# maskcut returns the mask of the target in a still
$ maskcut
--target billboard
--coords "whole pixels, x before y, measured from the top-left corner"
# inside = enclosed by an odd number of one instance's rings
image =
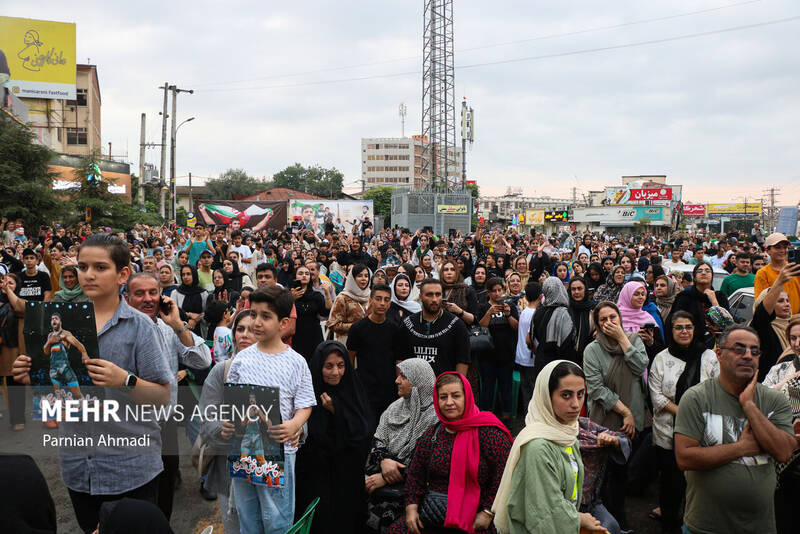
[[[5,83],[10,92],[18,97],[53,99],[76,99],[76,27],[74,23],[69,23],[0,16],[0,48],[6,57],[10,72],[10,79]]]
[[[526,224],[531,226],[540,225],[544,225],[544,218],[545,210],[541,209],[525,209],[525,218]]]
[[[334,229],[338,227],[343,228],[346,233],[352,233],[354,223],[361,224],[367,217],[374,223],[373,200],[350,201],[320,200],[313,200],[293,200],[289,202],[289,216],[291,221],[301,221],[305,228],[314,230],[317,235],[324,235],[326,225],[332,225]]]
[[[706,207],[704,204],[684,204],[682,212],[683,216],[690,217],[705,217]]]
[[[707,212],[709,217],[734,217],[757,216],[761,216],[762,212],[762,205],[760,201],[758,202],[738,203],[720,204],[707,204]]]
[[[468,214],[468,209],[467,205],[437,205],[437,214]]]
[[[573,211],[573,221],[579,223],[596,223],[602,225],[633,226],[636,222],[642,222],[646,220],[648,224],[654,224],[659,223],[663,225],[665,212],[668,213],[665,207],[659,206],[643,206],[621,207],[609,206],[611,207],[598,207],[576,208]]]
[[[207,225],[231,225],[238,221],[239,227],[256,232],[266,228],[283,230],[286,225],[286,202],[278,201],[254,201],[212,200],[202,203],[196,202],[194,211],[197,218]]]
[[[606,201],[606,205],[631,205],[642,204],[646,202],[653,202],[662,205],[666,205],[673,200],[677,201],[681,200],[681,186],[668,186],[644,188],[640,187],[631,188],[624,186],[605,187]]]
[[[561,210],[557,211],[544,211],[544,221],[560,222],[564,222],[569,220],[568,211],[566,210]]]

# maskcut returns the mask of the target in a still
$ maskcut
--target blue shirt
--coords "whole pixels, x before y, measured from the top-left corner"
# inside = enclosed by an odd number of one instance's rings
[[[160,426],[154,416],[135,421],[125,417],[126,406],[134,407],[129,394],[117,388],[104,388],[106,400],[118,400],[120,422],[88,422],[72,423],[62,422],[59,426],[59,436],[91,436],[94,440],[92,445],[83,448],[62,446],[59,450],[62,478],[65,485],[74,491],[96,495],[117,495],[140,487],[149,482],[162,471]],[[99,358],[107,360],[149,382],[167,384],[174,381],[158,330],[151,318],[129,306],[122,298],[115,313],[98,334]],[[98,444],[99,437],[145,436],[149,437],[148,446],[124,447],[105,446]]]

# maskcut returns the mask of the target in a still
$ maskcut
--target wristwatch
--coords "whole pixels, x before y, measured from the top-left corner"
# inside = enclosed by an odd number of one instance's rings
[[[182,334],[184,331],[189,330],[188,322],[184,321],[183,324],[182,328],[174,332],[178,335]]]
[[[129,371],[124,384],[123,389],[127,391],[132,391],[135,387],[139,378],[136,375]]]

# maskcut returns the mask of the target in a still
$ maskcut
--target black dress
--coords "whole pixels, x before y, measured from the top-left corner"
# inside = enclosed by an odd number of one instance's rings
[[[294,301],[297,313],[295,333],[292,339],[292,348],[309,361],[317,347],[323,340],[319,316],[325,314],[325,302],[322,294],[314,290],[309,286],[308,290],[299,298]]]
[[[308,436],[297,455],[295,474],[296,486],[296,518],[300,517],[305,509],[316,497],[320,498],[315,514],[311,532],[315,534],[359,533],[365,521],[366,508],[365,489],[365,461],[371,442],[370,423],[371,415],[367,398],[360,381],[350,363],[346,348],[339,341],[325,341],[315,352],[311,362],[311,372],[318,404],[312,410],[308,423]],[[338,386],[327,385],[322,378],[322,365],[330,352],[340,352],[345,362],[345,371]],[[320,398],[323,392],[331,397],[334,407],[333,414],[321,405]]]

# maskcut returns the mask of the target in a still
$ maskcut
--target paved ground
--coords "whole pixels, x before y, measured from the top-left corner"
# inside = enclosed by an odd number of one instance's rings
[[[181,457],[182,484],[175,496],[173,515],[171,521],[172,528],[178,534],[198,534],[209,525],[214,525],[214,534],[223,533],[220,516],[216,502],[207,502],[200,497],[196,471],[191,465],[189,456],[190,446],[182,427],[179,432],[180,450],[188,453]],[[48,482],[49,488],[55,502],[59,526],[59,533],[80,534],[67,492],[61,480],[58,462],[56,458],[37,456],[36,461]],[[637,534],[656,534],[660,532],[659,524],[648,517],[649,511],[657,505],[656,485],[652,484],[643,494],[629,497],[627,507],[630,525]],[[4,402],[0,402],[0,411],[3,415],[0,425],[0,453],[27,451],[33,450],[31,443],[41,440],[42,430],[41,423],[28,423],[25,430],[21,432],[11,432],[8,423],[8,414]],[[511,430],[516,434],[524,423],[520,418],[511,423]]]

